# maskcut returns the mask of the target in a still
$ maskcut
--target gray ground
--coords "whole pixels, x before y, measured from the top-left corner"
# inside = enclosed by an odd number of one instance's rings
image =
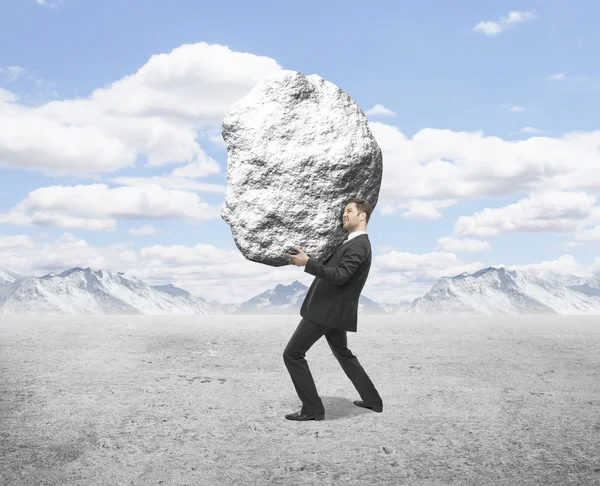
[[[351,401],[359,398],[322,339],[306,355],[327,410],[323,422],[290,422],[283,415],[301,408],[280,355],[301,317],[279,316],[110,317],[5,317],[0,320],[0,484],[5,485],[404,485],[600,485],[600,317],[453,317],[359,316],[359,333],[349,335],[349,345],[372,378],[385,401],[383,414],[355,407]]]

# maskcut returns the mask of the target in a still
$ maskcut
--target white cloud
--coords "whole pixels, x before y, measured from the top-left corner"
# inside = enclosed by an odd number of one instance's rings
[[[48,173],[63,175],[70,173],[83,173],[97,171],[113,171],[121,168],[134,166],[136,151],[129,147],[120,139],[107,134],[97,127],[89,125],[72,125],[59,123],[51,117],[37,116],[33,113],[36,109],[22,107],[9,102],[0,107],[0,165],[25,169],[38,169]]]
[[[145,187],[154,185],[159,186],[164,189],[176,189],[197,192],[209,192],[225,194],[226,190],[226,185],[198,182],[187,178],[169,176],[135,177],[124,177],[126,176],[112,178],[111,181],[117,184],[121,184],[126,186]]]
[[[514,105],[510,107],[509,110],[511,112],[517,113],[518,112],[522,112],[526,109],[525,108],[521,106]]]
[[[17,101],[18,97],[13,93],[7,90],[0,88],[0,106],[3,104],[13,103]]]
[[[17,80],[25,74],[26,69],[20,66],[8,66],[4,68],[0,68],[0,76],[4,81],[13,82]]]
[[[529,127],[529,126],[521,129],[521,132],[525,133],[536,134],[543,133],[544,131],[539,129],[533,128],[535,127]]]
[[[0,251],[5,250],[15,250],[22,249],[33,248],[37,245],[26,235],[15,235],[13,236],[0,236]]]
[[[30,192],[27,198],[8,211],[0,212],[0,223],[31,226],[40,225],[101,231],[115,231],[117,219],[134,219],[139,218],[168,219],[181,218],[195,224],[220,217],[220,206],[212,206],[202,201],[196,193],[165,189],[159,186],[123,187],[111,189],[106,184],[92,184],[94,185],[60,186],[45,187]]]
[[[491,250],[491,245],[486,241],[464,238],[466,239],[458,239],[451,237],[443,237],[438,239],[437,244],[437,250],[454,253],[469,252],[482,252]]]
[[[213,159],[201,152],[194,162],[186,165],[182,167],[176,168],[172,171],[172,176],[193,179],[202,178],[212,174],[216,174],[220,172],[220,165]]]
[[[144,225],[138,228],[130,228],[129,232],[136,235],[153,235],[158,234],[158,230],[151,225],[147,224]]]
[[[571,255],[565,254],[554,260],[531,264],[523,265],[512,265],[508,268],[511,270],[536,270],[554,272],[565,274],[571,274],[584,277],[590,277],[594,275],[594,269],[597,265],[599,259],[596,259],[593,265],[587,267],[577,262],[575,258]]]
[[[397,115],[391,110],[380,104],[377,104],[365,112],[366,115],[371,116],[379,115],[384,116],[389,116],[393,117]]]
[[[562,233],[575,231],[582,226],[589,217],[594,215],[595,197],[582,192],[550,191],[544,191],[520,200],[516,203],[497,209],[486,208],[472,216],[461,216],[455,224],[454,233],[461,236],[489,236],[518,231],[549,231]]]
[[[449,130],[423,129],[409,139],[394,126],[370,121],[371,129],[383,152],[384,168],[384,177],[377,207],[385,217],[400,211],[408,211],[405,216],[430,218],[439,216],[432,208],[439,209],[441,200],[445,203],[443,207],[473,198],[501,196],[550,190],[569,191],[600,191],[600,131],[568,133],[560,137],[537,136],[515,141],[509,141],[493,136],[486,136],[481,132],[456,132]],[[428,209],[419,214],[419,207]]]
[[[495,22],[491,21],[481,21],[473,27],[473,31],[477,32],[481,32],[487,35],[495,35],[500,33],[503,29],[500,23]]]
[[[496,21],[482,21],[478,23],[473,27],[473,31],[482,33],[490,36],[492,35],[496,35],[518,23],[538,17],[535,13],[526,11],[523,12],[519,11],[512,11],[507,16],[503,17]]]
[[[417,254],[392,250],[391,251],[374,256],[371,270],[363,293],[377,302],[390,303],[397,302],[405,298],[413,299],[426,293],[439,278],[446,276],[453,276],[466,272],[475,272],[486,265],[481,262],[461,262],[453,252],[439,251],[423,254]]]
[[[65,233],[53,241],[45,242],[38,242],[29,237],[24,235],[8,237],[0,235],[0,260],[5,268],[27,276],[40,276],[51,271],[60,271],[77,266],[84,267],[89,266],[116,271],[127,262],[131,261],[131,245],[127,244],[110,245],[103,248],[90,247],[85,240],[76,237],[69,233]]]
[[[556,80],[560,80],[564,79],[565,75],[564,73],[558,73],[556,74],[552,74],[548,76],[549,79]]]
[[[0,96],[0,165],[39,170],[57,175],[79,175],[111,171],[134,166],[137,156],[145,156],[152,167],[176,162],[203,163],[205,156],[196,139],[200,130],[214,130],[231,104],[243,96],[260,80],[281,68],[274,60],[246,53],[234,52],[224,46],[199,43],[180,46],[169,53],[152,56],[138,71],[92,93],[88,98],[54,101],[35,107],[28,107],[18,104],[15,97]]]
[[[402,216],[409,219],[438,219],[442,217],[442,213],[437,208],[445,208],[454,205],[455,201],[451,199],[439,201],[437,200],[424,201],[420,200],[412,200],[408,202],[408,210],[401,214]]]
[[[226,148],[225,142],[222,136],[221,127],[214,127],[214,128],[206,130],[204,134],[208,140],[216,146],[222,148]]]
[[[55,8],[59,6],[65,2],[65,0],[35,0],[35,2],[39,5],[51,8]]]
[[[567,242],[567,246],[580,246],[592,242],[596,242],[600,241],[600,206],[594,206],[590,212],[589,217],[580,225],[579,225],[574,233],[571,241]]]
[[[569,247],[573,247],[582,246],[588,243],[600,241],[600,224],[590,228],[585,228],[581,229],[575,233],[572,240],[565,244]]]

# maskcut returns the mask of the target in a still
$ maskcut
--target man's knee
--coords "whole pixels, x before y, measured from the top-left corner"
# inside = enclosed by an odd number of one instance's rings
[[[288,361],[296,360],[301,358],[305,355],[304,354],[292,348],[288,347],[286,347],[282,355],[284,361]]]
[[[349,348],[345,347],[346,348],[340,348],[332,346],[330,346],[332,351],[337,358],[340,359],[354,359],[355,357]]]

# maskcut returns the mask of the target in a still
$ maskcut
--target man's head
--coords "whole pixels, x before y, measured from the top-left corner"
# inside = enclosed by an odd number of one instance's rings
[[[373,209],[370,203],[366,200],[355,197],[352,197],[347,201],[342,218],[343,218],[343,228],[350,233],[356,231],[365,231]]]

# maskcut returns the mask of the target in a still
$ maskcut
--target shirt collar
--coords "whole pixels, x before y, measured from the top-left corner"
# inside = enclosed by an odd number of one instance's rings
[[[350,241],[353,238],[362,234],[367,234],[367,232],[365,231],[357,231],[349,233],[348,237],[346,241]]]

